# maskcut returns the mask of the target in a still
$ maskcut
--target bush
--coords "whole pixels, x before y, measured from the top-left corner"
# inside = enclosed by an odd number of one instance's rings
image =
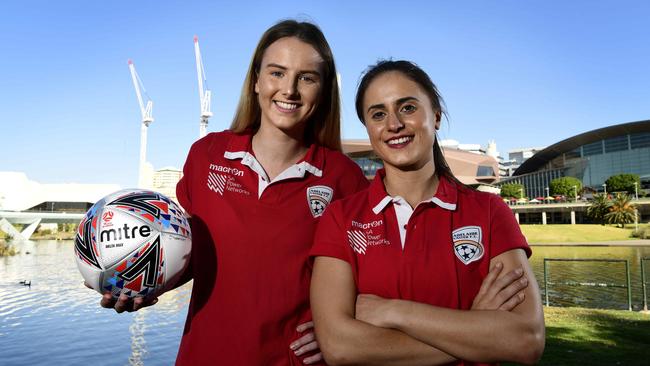
[[[640,226],[638,229],[634,230],[631,234],[632,237],[640,239],[650,239],[650,224],[648,225]]]
[[[0,242],[0,257],[3,256],[8,256],[17,254],[17,253],[14,247],[10,245]]]

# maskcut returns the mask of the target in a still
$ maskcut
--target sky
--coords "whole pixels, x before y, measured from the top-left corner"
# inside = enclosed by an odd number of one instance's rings
[[[0,171],[20,171],[39,183],[109,183],[131,188],[137,184],[141,116],[126,60],[131,58],[153,104],[154,121],[149,128],[147,160],[157,169],[168,166],[182,168],[189,148],[199,135],[199,100],[192,36],[198,35],[209,88],[213,96],[209,132],[226,129],[230,124],[250,59],[261,34],[277,21],[288,18],[312,21],[321,27],[333,50],[342,85],[342,135],[347,140],[367,137],[353,109],[356,86],[362,71],[379,59],[407,59],[420,65],[436,83],[446,103],[449,119],[443,122],[440,138],[484,146],[493,139],[502,157],[515,148],[546,146],[580,133],[615,124],[650,119],[650,3],[643,1],[412,1],[145,1],[21,1],[0,2]]]

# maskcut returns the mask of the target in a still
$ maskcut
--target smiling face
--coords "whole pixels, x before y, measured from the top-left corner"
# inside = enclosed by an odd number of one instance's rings
[[[407,171],[420,169],[429,163],[433,165],[433,147],[435,139],[435,131],[440,127],[440,111],[434,111],[429,97],[419,84],[413,81],[400,72],[396,71],[390,71],[379,75],[369,83],[363,99],[363,117],[372,147],[376,153],[384,162],[386,169],[394,168]]]
[[[255,88],[261,112],[261,128],[276,128],[296,136],[302,136],[306,123],[318,108],[322,90],[322,80],[324,60],[314,47],[294,37],[279,38],[265,50],[255,84]]]

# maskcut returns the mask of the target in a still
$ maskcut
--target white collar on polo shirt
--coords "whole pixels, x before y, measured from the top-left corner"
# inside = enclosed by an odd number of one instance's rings
[[[403,197],[399,196],[392,197],[387,195],[372,209],[375,214],[379,214],[391,201],[396,213],[402,248],[403,250],[405,245],[406,229],[408,222],[414,211],[414,210],[410,205]],[[415,207],[425,203],[431,202],[445,209],[452,211],[456,209],[456,204],[444,202],[435,196],[427,200],[421,202]]]
[[[241,164],[246,165],[258,175],[258,198],[260,198],[263,192],[269,184],[292,178],[302,178],[305,176],[305,172],[308,172],[315,176],[320,177],[322,176],[322,170],[305,161],[293,165],[289,167],[272,180],[270,180],[267,174],[255,156],[246,151],[239,151],[235,152],[225,151],[224,157],[231,160],[241,159]]]

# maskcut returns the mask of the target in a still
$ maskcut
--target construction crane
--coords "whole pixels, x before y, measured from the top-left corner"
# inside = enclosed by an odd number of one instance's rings
[[[214,114],[211,111],[211,92],[207,87],[207,82],[202,60],[197,36],[195,34],[194,39],[194,44],[198,82],[200,102],[200,118],[199,139],[205,136],[207,132],[208,119]]]
[[[147,137],[148,127],[154,120],[152,116],[152,112],[153,102],[146,92],[142,82],[137,73],[134,66],[133,61],[129,58],[128,63],[133,83],[136,93],[141,113],[141,125],[140,148],[139,164],[138,187],[141,188],[148,188],[149,184],[146,173],[147,165],[146,159],[147,141]],[[146,99],[146,104],[144,104],[142,94],[143,92]]]

